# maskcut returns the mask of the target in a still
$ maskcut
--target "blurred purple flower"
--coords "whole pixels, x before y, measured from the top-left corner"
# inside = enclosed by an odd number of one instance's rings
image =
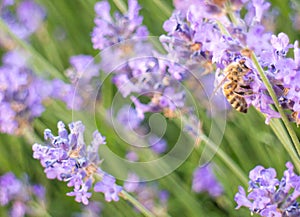
[[[46,13],[44,9],[39,5],[33,1],[29,0],[24,0],[26,1],[22,1],[17,5],[16,10],[16,14],[14,14],[6,7],[14,4],[14,2],[12,1],[5,1],[0,10],[1,17],[11,30],[12,32],[22,39],[26,39],[32,34],[40,27],[46,16]]]
[[[300,177],[294,173],[294,167],[289,161],[286,165],[287,169],[284,173],[284,175],[280,181],[276,177],[276,171],[272,168],[266,169],[261,166],[256,166],[249,174],[249,179],[250,177],[248,192],[250,192],[247,197],[244,189],[239,185],[239,192],[235,196],[235,200],[238,204],[237,209],[243,206],[248,207],[251,212],[259,214],[261,216],[267,216],[265,217],[273,216],[277,217],[286,216],[290,216],[295,217],[300,215],[300,207],[297,198],[299,198],[300,194],[299,188],[300,184]]]
[[[194,172],[193,177],[193,182],[192,187],[193,191],[197,193],[204,192],[208,192],[212,197],[216,197],[220,196],[223,192],[223,188],[219,182],[217,180],[212,170],[212,168],[210,164],[206,164],[206,165],[198,167]]]
[[[96,25],[94,28],[92,35],[92,41],[94,48],[101,50],[105,48],[125,40],[130,39],[134,37],[144,37],[148,36],[148,31],[146,27],[141,25],[143,18],[139,14],[140,7],[136,0],[128,0],[128,12],[125,14],[115,13],[113,18],[110,14],[110,6],[107,1],[103,1],[96,3],[95,7],[96,17],[94,21]]]
[[[22,129],[32,121],[36,117],[40,116],[44,110],[43,102],[49,98],[53,98],[62,100],[68,104],[69,108],[73,108],[75,109],[79,107],[81,102],[81,99],[75,95],[75,91],[74,87],[61,81],[61,80],[56,79],[52,81],[48,81],[37,77],[29,67],[28,58],[22,51],[17,50],[7,52],[3,56],[3,64],[0,68],[0,96],[1,108],[0,113],[2,114],[0,120],[0,131],[5,133],[14,134],[22,133]]]
[[[129,129],[133,129],[133,130],[137,128],[141,123],[141,119],[139,118],[137,113],[135,109],[134,109],[129,105],[125,105],[118,111],[117,118],[118,122],[124,126],[125,128]]]
[[[82,207],[82,210],[79,214],[79,212],[74,214],[75,217],[97,217],[101,216],[102,206],[103,205],[99,202],[93,201],[92,200],[89,204]]]
[[[159,137],[155,135],[151,135],[150,137],[149,135],[149,142],[151,150],[153,150],[155,153],[160,154],[161,154],[166,151],[167,147],[167,143],[163,138],[159,138]]]
[[[114,177],[110,176],[100,169],[99,165],[101,162],[98,153],[99,146],[106,144],[105,138],[97,130],[93,134],[93,139],[90,146],[86,146],[83,135],[84,133],[85,127],[80,121],[69,124],[70,133],[67,131],[63,122],[58,122],[57,126],[58,128],[58,136],[54,136],[48,128],[44,132],[45,139],[51,141],[47,147],[39,144],[33,144],[33,158],[40,160],[42,166],[45,167],[44,171],[49,179],[56,179],[67,182],[69,187],[73,187],[73,191],[66,194],[69,196],[75,196],[75,200],[84,204],[87,205],[92,194],[89,190],[93,188],[93,183],[95,180],[94,176],[101,177],[100,181],[94,184],[94,192],[101,192],[105,194],[105,200],[109,202],[112,200],[116,201],[119,200],[118,195],[122,189],[121,187],[115,184],[116,181]]]
[[[86,55],[75,55],[77,56],[72,56],[69,61],[71,65],[71,69],[70,67],[66,72],[66,74],[70,79],[71,83],[74,84],[78,83],[82,85],[85,84],[90,84],[93,77],[95,77],[99,76],[100,66],[94,62],[94,58],[92,56]]]
[[[129,173],[127,179],[124,183],[124,189],[129,192],[130,192],[135,195],[138,201],[144,206],[156,215],[159,216],[164,216],[164,215],[167,211],[167,205],[169,197],[169,193],[168,192],[164,190],[160,190],[156,184],[156,183],[151,182],[153,183],[142,182],[139,178],[135,173]]]
[[[0,177],[0,206],[5,206],[12,205],[9,212],[9,216],[16,217],[22,217],[26,215],[35,215],[36,210],[36,206],[32,206],[32,202],[40,203],[41,207],[45,200],[45,188],[40,185],[30,185],[27,179],[26,174],[23,179],[18,179],[12,172],[8,172]]]

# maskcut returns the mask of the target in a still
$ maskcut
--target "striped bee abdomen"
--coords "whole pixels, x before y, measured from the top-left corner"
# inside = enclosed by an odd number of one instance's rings
[[[246,101],[243,96],[240,95],[234,92],[234,90],[238,87],[237,83],[236,83],[232,81],[229,81],[225,83],[223,87],[223,92],[228,101],[234,109],[238,111],[243,113],[247,113],[247,109],[248,109]]]

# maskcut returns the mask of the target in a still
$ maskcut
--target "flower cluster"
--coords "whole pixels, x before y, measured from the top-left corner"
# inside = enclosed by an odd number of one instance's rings
[[[139,16],[140,7],[138,4],[137,0],[128,0],[128,12],[125,14],[115,13],[113,18],[110,14],[110,6],[107,1],[103,1],[96,3],[95,7],[96,17],[94,21],[96,25],[94,28],[92,35],[92,41],[94,49],[98,49],[101,50],[105,48],[121,42],[125,40],[130,39],[134,37],[144,37],[148,36],[148,31],[146,27],[141,25],[144,17]]]
[[[242,206],[248,207],[252,213],[256,213],[262,216],[271,217],[269,216],[278,217],[295,217],[300,216],[300,206],[296,199],[300,197],[300,177],[294,173],[294,167],[289,161],[286,165],[287,169],[284,174],[281,180],[276,178],[276,173],[275,169],[271,168],[266,169],[261,166],[256,166],[249,174],[250,179],[248,192],[250,192],[247,196],[244,189],[240,186],[239,191],[235,196],[235,200],[238,204],[237,208],[240,208]]]
[[[129,192],[134,194],[139,202],[145,207],[149,210],[155,214],[155,216],[165,216],[167,209],[167,204],[169,196],[168,192],[164,190],[159,190],[157,186],[152,183],[141,182],[140,178],[136,175],[136,174],[133,173],[129,174],[127,179],[124,183],[124,189]]]
[[[183,108],[185,97],[185,93],[180,86],[180,81],[183,80],[187,71],[179,65],[163,59],[165,57],[153,57],[153,50],[151,44],[144,41],[144,38],[131,41],[126,39],[134,39],[138,37],[146,37],[148,33],[147,29],[142,25],[142,17],[138,15],[139,7],[136,0],[130,0],[127,14],[121,15],[117,13],[114,20],[110,17],[109,12],[110,8],[108,3],[105,1],[97,3],[95,7],[97,15],[95,20],[96,26],[92,35],[92,40],[95,49],[102,49],[120,42],[120,45],[113,46],[109,49],[110,53],[105,51],[101,52],[101,68],[108,73],[112,72],[113,76],[113,82],[124,97],[130,96],[131,100],[135,105],[139,118],[144,119],[144,112],[166,112],[173,111],[177,108]],[[149,103],[145,104],[140,102],[135,94],[148,98]],[[128,59],[131,57],[137,57],[133,59]]]
[[[106,1],[97,2],[95,6],[96,17],[94,21],[96,25],[93,30],[91,39],[94,49],[101,50],[101,69],[108,73],[112,72],[117,67],[125,62],[129,59],[138,55],[150,56],[153,48],[146,40],[148,33],[147,27],[142,25],[143,17],[139,15],[140,6],[136,0],[128,0],[128,11],[124,14],[115,11],[114,17],[111,17],[110,12],[110,4]]]
[[[6,206],[11,205],[9,216],[15,217],[32,216],[42,216],[46,210],[42,210],[44,206],[45,198],[45,190],[43,186],[39,185],[31,185],[28,183],[27,176],[24,176],[24,179],[18,179],[13,173],[9,172],[0,177],[0,206]],[[33,201],[35,201],[37,205],[32,206]]]
[[[90,146],[86,146],[84,139],[84,133],[85,127],[80,121],[69,124],[70,133],[69,133],[62,122],[58,122],[57,126],[58,128],[58,136],[54,136],[48,128],[44,132],[45,139],[51,142],[47,145],[33,144],[33,158],[40,160],[41,164],[44,168],[47,178],[52,179],[57,179],[61,181],[67,182],[68,187],[73,187],[73,191],[67,194],[69,196],[75,196],[75,200],[84,204],[87,205],[92,194],[89,190],[93,188],[95,192],[102,192],[105,196],[105,200],[109,202],[113,200],[118,201],[119,199],[118,194],[121,192],[122,188],[115,183],[116,179],[112,176],[102,171],[99,165],[101,162],[98,153],[98,149],[100,145],[106,144],[105,138],[97,130],[93,134],[93,139]],[[94,184],[96,178],[101,180],[95,183]]]
[[[116,70],[113,78],[113,82],[118,88],[123,97],[128,97],[129,95],[132,102],[133,102],[139,118],[144,119],[144,113],[149,112],[163,112],[167,115],[169,112],[173,112],[177,109],[183,108],[186,94],[180,82],[183,78],[186,72],[185,69],[176,64],[177,63],[168,62],[159,58],[149,57],[150,58],[136,59],[129,62],[121,68]],[[136,97],[136,93],[148,99],[149,103],[143,103]]]
[[[225,69],[233,63],[239,63],[242,59],[247,69],[247,74],[239,76],[238,84],[240,88],[232,90],[234,94],[245,98],[248,107],[252,105],[267,116],[266,123],[272,118],[276,118],[280,117],[279,113],[272,109],[273,101],[269,95],[266,87],[260,77],[252,58],[254,52],[258,58],[259,63],[263,68],[265,74],[271,82],[276,93],[278,101],[283,108],[288,109],[287,114],[290,114],[291,119],[299,123],[299,89],[298,85],[299,61],[299,50],[297,40],[292,46],[286,34],[281,33],[277,36],[267,31],[267,28],[263,25],[266,15],[271,15],[267,11],[271,4],[263,0],[264,1],[231,1],[231,5],[226,4],[226,1],[213,1],[209,3],[203,0],[191,1],[187,4],[177,2],[178,10],[175,11],[169,20],[164,23],[164,29],[168,32],[167,36],[163,35],[160,39],[168,52],[170,57],[184,64],[192,70],[196,67],[201,66],[204,70],[198,70],[198,73],[205,73],[214,71],[213,64],[216,68],[216,83],[218,88],[227,78],[228,74],[223,73]],[[244,17],[241,17],[240,12],[243,5],[248,10]],[[287,57],[287,53],[292,47],[294,50],[294,58]]]
[[[67,103],[70,108],[75,108],[79,106],[80,102],[79,98],[73,98],[74,88],[70,85],[58,79],[54,79],[53,82],[36,77],[33,72],[28,66],[28,58],[24,52],[17,50],[16,50],[5,53],[2,60],[3,64],[0,68],[0,115],[0,131],[5,133],[14,134],[21,133],[21,129],[26,125],[34,118],[40,116],[44,109],[42,102],[50,98],[60,99]]]
[[[212,170],[212,168],[210,164],[206,164],[206,165],[198,167],[194,172],[193,176],[193,180],[192,187],[193,191],[197,193],[204,192],[208,192],[209,195],[213,197],[217,197],[223,194],[223,188],[221,185],[217,180]]]

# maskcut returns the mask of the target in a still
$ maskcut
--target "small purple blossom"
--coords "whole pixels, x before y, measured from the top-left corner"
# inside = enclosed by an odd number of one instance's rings
[[[67,69],[66,74],[70,79],[72,84],[76,84],[78,83],[82,85],[83,84],[90,84],[91,81],[93,77],[95,77],[99,76],[99,71],[100,69],[99,64],[96,64],[93,57],[88,55],[75,55],[77,56],[72,56],[69,61],[71,65],[71,68]]]
[[[167,143],[163,138],[159,138],[159,137],[155,135],[151,135],[149,138],[149,141],[150,147],[155,153],[160,154],[165,152],[167,148]]]
[[[251,212],[259,214],[261,216],[271,217],[294,216],[300,216],[300,207],[296,199],[299,198],[300,194],[298,187],[300,182],[300,176],[296,175],[293,171],[294,167],[289,161],[286,164],[287,169],[284,173],[284,175],[281,180],[276,178],[276,171],[272,168],[265,169],[264,167],[260,166],[256,166],[249,174],[249,179],[250,177],[248,192],[250,192],[247,197],[244,189],[239,185],[239,192],[235,196],[235,200],[238,204],[237,209],[243,206],[248,207]]]
[[[104,174],[101,181],[96,183],[94,187],[94,191],[96,192],[100,192],[104,193],[105,197],[105,200],[109,202],[113,200],[118,202],[119,198],[118,194],[121,192],[122,188],[122,187],[115,184],[115,178],[107,174]]]
[[[223,188],[219,182],[217,180],[212,170],[212,168],[210,164],[206,164],[208,165],[201,166],[197,168],[194,172],[193,177],[193,182],[192,187],[193,191],[197,193],[204,192],[208,192],[212,197],[216,197],[220,196],[223,192]]]
[[[84,134],[85,126],[80,121],[69,124],[70,133],[69,134],[63,122],[58,122],[57,126],[58,128],[58,136],[54,136],[48,128],[44,132],[45,139],[50,141],[50,144],[46,146],[38,144],[33,144],[33,158],[40,160],[41,164],[44,168],[47,178],[52,179],[57,179],[66,182],[68,187],[73,187],[73,191],[66,194],[69,196],[75,196],[75,201],[87,205],[92,194],[90,191],[93,187],[95,192],[101,192],[105,194],[105,200],[109,202],[113,200],[118,202],[119,198],[118,195],[122,189],[120,186],[116,185],[116,181],[115,178],[109,175],[100,169],[99,165],[101,162],[98,153],[99,146],[106,144],[105,137],[103,136],[96,130],[93,134],[93,139],[90,146],[85,145],[83,134]],[[100,180],[92,186],[95,181],[95,177],[100,177]]]

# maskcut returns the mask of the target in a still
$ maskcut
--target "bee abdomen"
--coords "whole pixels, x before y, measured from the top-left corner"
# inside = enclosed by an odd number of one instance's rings
[[[234,109],[238,111],[243,113],[247,113],[247,104],[245,99],[241,96],[235,93],[234,92],[238,85],[236,83],[232,82],[228,82],[224,84],[223,88],[223,92],[228,101],[232,106]]]
[[[233,98],[235,99],[231,101],[233,102],[230,102],[233,108],[240,112],[245,113],[247,113],[247,105],[246,100],[242,97],[237,95]]]

